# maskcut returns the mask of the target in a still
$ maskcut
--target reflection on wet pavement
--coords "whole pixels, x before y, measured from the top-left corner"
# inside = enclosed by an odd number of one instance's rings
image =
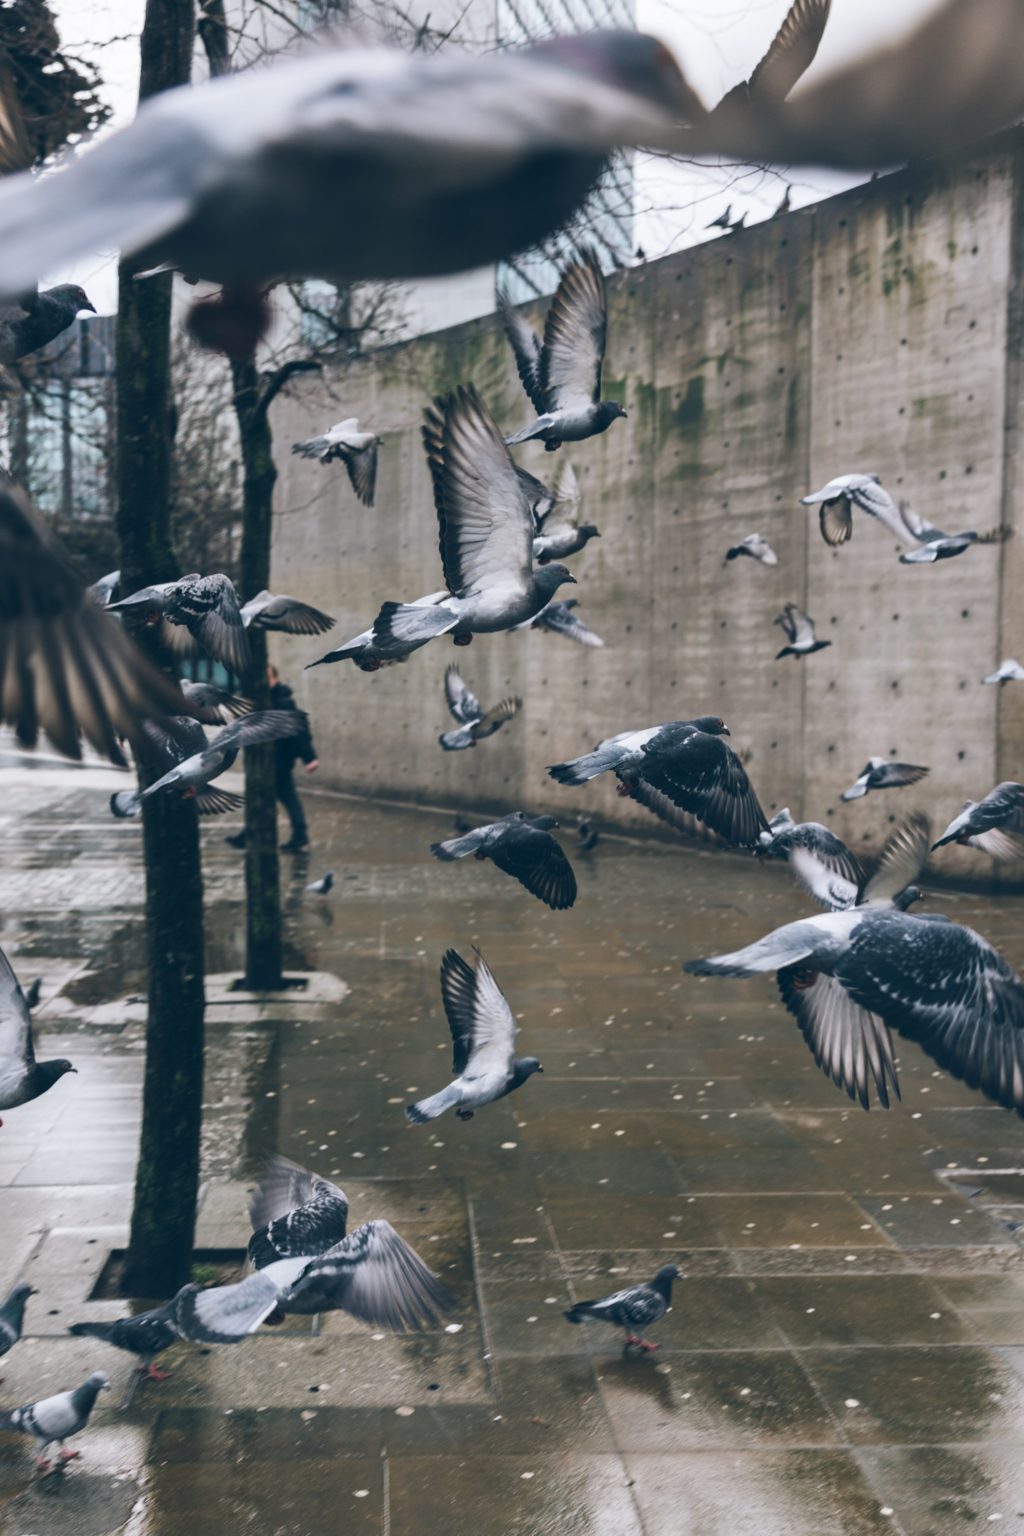
[[[705,983],[680,974],[684,958],[736,946],[807,909],[784,870],[713,852],[607,838],[576,862],[581,896],[572,912],[552,914],[489,866],[469,861],[453,875],[426,855],[450,817],[310,794],[313,853],[282,861],[290,968],[339,977],[349,990],[252,1006],[219,994],[211,1003],[205,1192],[197,1241],[211,1247],[244,1244],[246,1183],[271,1147],[344,1183],[357,1220],[386,1215],[444,1276],[458,1297],[452,1332],[392,1340],[334,1313],[317,1333],[301,1318],[230,1351],[171,1350],[172,1380],[115,1405],[132,1362],[63,1331],[74,1316],[115,1317],[119,1304],[85,1300],[110,1249],[123,1242],[136,1138],[142,1038],[140,927],[139,829],[107,818],[111,771],[4,768],[3,940],[23,977],[44,977],[39,1030],[81,1065],[81,1075],[9,1117],[0,1135],[1,1284],[27,1273],[36,1285],[25,1341],[4,1360],[3,1407],[102,1365],[116,1386],[80,1443],[84,1460],[50,1487],[30,1489],[31,1458],[12,1436],[0,1443],[0,1508],[10,1533],[127,1530],[135,1536],[234,1531],[470,1536],[857,1536],[868,1531],[943,1536],[1020,1521],[1024,1512],[1024,1272],[1016,1229],[1024,1208],[1023,1127],[901,1045],[902,1104],[889,1113],[854,1109],[816,1069],[770,980]],[[408,1127],[403,1104],[443,1084],[451,1055],[437,984],[442,950],[480,945],[521,1021],[520,1049],[541,1057],[546,1073],[471,1121]],[[569,1303],[644,1278],[669,1261],[684,1270],[651,1358],[623,1357],[613,1331],[564,1324]],[[239,968],[241,865],[216,822],[204,832],[211,974]],[[971,923],[1021,965],[1023,900],[943,892],[929,906]],[[326,904],[302,889],[330,867],[337,883]]]

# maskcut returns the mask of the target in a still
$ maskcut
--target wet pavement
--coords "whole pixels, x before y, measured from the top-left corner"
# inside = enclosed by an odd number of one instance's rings
[[[857,1110],[817,1071],[770,981],[700,981],[680,974],[685,957],[735,946],[808,909],[785,872],[712,851],[604,838],[590,856],[571,848],[581,892],[572,912],[552,914],[489,864],[436,865],[426,846],[451,828],[450,816],[308,794],[315,853],[283,862],[290,969],[312,973],[310,993],[254,1001],[226,991],[240,963],[241,870],[221,817],[204,831],[211,984],[203,1199],[196,1244],[217,1252],[245,1247],[245,1191],[265,1150],[275,1149],[342,1182],[358,1219],[386,1215],[446,1279],[458,1299],[448,1332],[393,1340],[334,1313],[316,1333],[300,1318],[234,1349],[171,1351],[169,1382],[129,1391],[130,1358],[64,1331],[71,1320],[118,1316],[120,1303],[89,1299],[110,1253],[123,1245],[130,1206],[142,1067],[142,885],[139,830],[106,814],[115,772],[3,759],[1,937],[23,979],[45,979],[37,1026],[46,1055],[67,1053],[81,1070],[35,1104],[8,1113],[0,1133],[0,1286],[24,1277],[36,1285],[23,1342],[3,1360],[0,1406],[12,1406],[105,1368],[112,1379],[68,1473],[33,1485],[31,1447],[0,1435],[0,1529],[9,1534],[170,1536],[255,1530],[281,1536],[385,1536],[856,1536],[872,1532],[949,1536],[1024,1522],[1024,1262],[1016,1227],[1024,1218],[1024,1125],[939,1072],[911,1045],[899,1049],[904,1102],[890,1112]],[[436,977],[444,948],[482,948],[546,1073],[471,1121],[408,1127],[401,1107],[444,1083],[451,1056]],[[572,1302],[648,1276],[668,1261],[684,1270],[652,1357],[624,1357],[613,1330],[568,1326],[561,1313]],[[1019,967],[1024,961],[1024,900],[943,891],[928,905],[979,928]],[[302,890],[329,867],[338,881],[327,903]]]

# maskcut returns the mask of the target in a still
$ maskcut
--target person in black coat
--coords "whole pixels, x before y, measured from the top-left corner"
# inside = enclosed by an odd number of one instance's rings
[[[274,742],[277,798],[287,812],[291,825],[291,837],[281,845],[283,851],[297,852],[309,846],[307,822],[293,779],[294,765],[301,760],[307,773],[315,772],[319,764],[307,717],[306,728],[297,734]],[[269,708],[276,710],[297,710],[292,689],[282,681],[276,667],[269,665],[267,671],[270,693]],[[225,840],[233,846],[244,849],[246,836],[243,832]]]

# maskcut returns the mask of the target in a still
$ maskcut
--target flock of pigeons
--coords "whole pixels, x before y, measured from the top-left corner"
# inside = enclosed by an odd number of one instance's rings
[[[0,364],[17,360],[92,306],[78,288],[35,293],[38,274],[115,245],[140,271],[173,269],[223,285],[202,329],[216,345],[217,317],[256,316],[255,343],[266,284],[283,277],[341,282],[427,276],[485,264],[540,241],[572,217],[614,150],[633,148],[863,167],[952,151],[1024,112],[1024,56],[1018,46],[1019,0],[949,0],[899,46],[861,60],[788,102],[789,92],[816,55],[831,0],[796,0],[756,71],[709,111],[661,44],[643,34],[598,32],[480,56],[337,46],[146,101],[134,122],[52,177],[8,176],[0,185],[0,240],[4,253]],[[627,730],[548,772],[558,784],[577,787],[609,771],[623,793],[683,832],[695,827],[762,859],[782,859],[823,912],[786,925],[735,953],[689,962],[695,975],[751,976],[771,971],[818,1064],[849,1097],[886,1106],[900,1091],[890,1029],[918,1042],[939,1065],[1007,1108],[1024,1114],[1024,984],[982,936],[945,918],[911,913],[932,834],[919,814],[897,830],[870,871],[822,824],[766,817],[721,718],[709,716]],[[48,529],[16,490],[0,488],[0,715],[28,745],[44,730],[59,751],[80,758],[82,738],[119,764],[127,741],[146,770],[146,788],[112,797],[113,814],[131,817],[155,795],[182,795],[210,814],[238,803],[213,785],[241,750],[302,729],[296,711],[253,711],[244,697],[251,629],[324,634],[335,621],[297,598],[261,592],[243,604],[225,574],[196,574],[122,595],[116,571],[85,592]],[[515,463],[510,447],[541,440],[549,453],[609,430],[626,411],[601,393],[607,322],[603,273],[592,251],[567,265],[539,336],[507,302],[501,313],[533,417],[505,438],[474,386],[463,386],[425,410],[422,434],[437,515],[443,586],[421,598],[384,602],[368,629],[320,659],[377,671],[446,635],[466,647],[476,635],[536,626],[600,647],[559,589],[577,580],[566,564],[600,533],[581,519],[578,485],[567,467],[550,487]],[[397,1331],[438,1324],[450,1301],[442,1285],[386,1220],[348,1230],[344,1192],[317,1175],[276,1157],[252,1199],[248,1273],[236,1284],[184,1288],[162,1307],[110,1323],[77,1323],[71,1330],[136,1355],[152,1377],[155,1357],[179,1341],[234,1344],[278,1317],[337,1309]],[[442,999],[453,1044],[451,1082],[405,1110],[414,1125],[451,1111],[466,1120],[543,1072],[538,1059],[515,1055],[517,1021],[488,964],[447,951],[441,966]],[[487,859],[556,911],[574,904],[577,881],[549,817],[518,812],[433,846],[438,860]],[[906,545],[905,563],[962,556],[980,535],[943,533],[893,502],[874,475],[851,474],[812,494],[828,544],[848,542],[857,511],[879,520]],[[29,1001],[0,953],[0,1110],[28,1105],[74,1067],[35,1059]],[[963,810],[933,847],[955,841],[1007,859],[1024,851],[1024,785],[1005,783]],[[75,1389],[0,1415],[0,1427],[31,1434],[45,1453],[83,1429],[108,1377],[97,1370]],[[678,1269],[667,1265],[648,1283],[571,1307],[567,1320],[600,1319],[624,1330],[628,1347],[651,1348],[643,1333],[667,1311]],[[349,418],[294,451],[346,468],[357,497],[373,505],[381,436]],[[174,683],[151,667],[125,630],[155,624],[172,652],[198,647],[230,668],[243,692]],[[472,748],[515,718],[518,698],[484,709],[454,666],[447,669],[444,692],[456,726],[439,737],[443,750]],[[920,781],[927,768],[871,758],[845,799]],[[790,603],[779,620],[788,641],[779,656],[805,657],[822,648],[809,617]],[[17,1345],[31,1289],[19,1284],[0,1307],[0,1354]],[[725,555],[778,563],[767,541],[754,532]],[[1024,667],[1008,660],[986,682],[1024,680]]]

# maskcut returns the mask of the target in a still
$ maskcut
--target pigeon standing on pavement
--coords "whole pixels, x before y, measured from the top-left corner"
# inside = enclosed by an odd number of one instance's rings
[[[562,466],[552,489],[550,510],[540,513],[534,510],[536,533],[533,542],[533,557],[541,566],[552,561],[566,559],[581,551],[591,539],[601,537],[595,524],[578,522],[581,500],[581,496],[577,480],[571,465],[567,461]]]
[[[778,556],[766,539],[759,532],[747,536],[738,544],[727,551],[725,561],[731,562],[742,556],[747,556],[770,567],[778,566]]]
[[[983,851],[998,860],[1007,862],[1024,859],[1024,783],[1006,781],[999,784],[978,802],[966,802],[961,812],[932,847],[936,849],[953,842]]]
[[[0,1307],[0,1358],[7,1354],[21,1338],[27,1301],[35,1292],[32,1286],[26,1283],[19,1283],[13,1287]]]
[[[588,648],[604,648],[605,641],[581,619],[575,611],[580,605],[577,599],[551,600],[532,618],[514,627],[520,629],[529,628],[548,631],[562,636]]]
[[[318,609],[287,595],[274,595],[265,589],[241,607],[240,612],[244,628],[281,633],[311,635],[324,633],[334,626],[335,620]]]
[[[110,808],[115,817],[137,816],[143,803],[157,794],[172,793],[183,799],[193,799],[200,814],[217,814],[240,807],[241,797],[225,790],[211,790],[211,781],[230,769],[240,752],[246,748],[300,734],[305,728],[305,716],[300,710],[258,710],[225,726],[207,743],[186,757],[143,790],[117,792],[110,797]],[[167,751],[174,752],[173,738],[167,737]],[[189,726],[196,726],[198,722],[186,721]]]
[[[475,747],[476,743],[492,735],[521,710],[523,701],[517,697],[508,697],[486,712],[465,683],[457,666],[453,662],[446,670],[444,682],[446,700],[450,711],[459,728],[439,734],[439,743],[445,751],[456,751]]]
[[[344,463],[353,490],[363,504],[371,508],[374,504],[378,455],[378,449],[383,440],[378,434],[360,429],[358,418],[349,418],[337,423],[320,436],[293,444],[291,453],[318,460],[322,465],[338,460]]]
[[[554,910],[570,909],[576,900],[577,884],[571,864],[551,832],[558,824],[554,817],[543,815],[531,817],[519,810],[498,821],[481,826],[463,836],[430,845],[430,851],[436,858],[447,863],[473,854],[479,860],[489,859],[501,870],[517,879],[529,892]]]
[[[37,1468],[42,1471],[49,1470],[50,1463],[46,1455],[49,1446],[55,1443],[59,1446],[59,1458],[61,1464],[77,1457],[80,1452],[64,1450],[64,1441],[84,1429],[87,1425],[99,1393],[110,1385],[105,1372],[95,1371],[79,1386],[35,1403],[0,1414],[0,1428],[33,1436],[38,1444]]]
[[[601,433],[626,412],[618,402],[601,400],[601,376],[607,336],[607,305],[604,278],[596,252],[587,249],[563,273],[546,318],[543,341],[517,311],[503,300],[501,311],[507,335],[514,352],[520,380],[537,413],[537,420],[505,439],[512,446],[535,438],[544,441],[546,451],[556,451],[564,441],[581,441]]]
[[[76,1070],[66,1058],[37,1062],[35,1058],[31,1018],[25,997],[6,954],[0,949],[0,1110],[11,1109],[34,1100],[50,1089],[59,1078]]]
[[[422,1124],[434,1120],[453,1107],[459,1120],[470,1120],[476,1111],[521,1087],[533,1074],[544,1070],[536,1057],[515,1057],[516,1021],[498,984],[479,950],[475,970],[452,948],[443,957],[441,969],[442,998],[453,1042],[452,1074],[454,1080],[437,1094],[406,1107],[406,1116],[411,1123]]]
[[[227,724],[232,720],[252,712],[253,707],[251,701],[210,683],[196,683],[184,678],[180,686],[189,711],[196,720],[207,725]]]
[[[0,364],[8,365],[41,349],[70,327],[79,313],[85,311],[96,313],[95,307],[80,286],[73,284],[61,284],[39,292],[31,291],[10,304],[0,304]]]
[[[580,1301],[563,1314],[570,1323],[579,1324],[589,1320],[601,1321],[625,1329],[625,1349],[636,1348],[642,1351],[654,1351],[660,1346],[644,1338],[645,1330],[661,1320],[670,1308],[673,1282],[682,1276],[676,1264],[662,1266],[650,1282],[626,1288],[598,1300]]]
[[[827,640],[819,640],[816,636],[814,621],[794,604],[790,602],[785,605],[784,612],[776,617],[773,622],[782,628],[788,642],[776,655],[776,660],[792,655],[798,659],[831,646],[832,642]]]
[[[731,228],[732,218],[731,220],[732,206],[730,202],[723,211],[715,218],[706,225],[706,229],[719,229],[725,232]]]
[[[333,871],[327,871],[323,877],[307,885],[305,888],[308,892],[325,897],[329,894],[333,887],[334,883],[334,875]]]
[[[250,649],[234,586],[230,578],[220,572],[206,576],[192,573],[174,581],[152,585],[109,605],[107,612],[138,613],[150,625],[164,620],[163,636],[174,651],[188,653],[196,642],[210,657],[221,662],[238,676],[244,676],[250,665]]]
[[[931,771],[928,767],[890,761],[877,756],[869,759],[855,783],[840,796],[843,801],[848,802],[861,798],[872,791],[911,785],[917,783]]]
[[[175,1321],[176,1298],[162,1306],[112,1321],[86,1321],[69,1325],[68,1333],[75,1336],[93,1338],[140,1358],[139,1375],[158,1383],[168,1379],[168,1373],[157,1368],[154,1364],[155,1357],[179,1341],[182,1337]]]
[[[1024,666],[1018,660],[1010,658],[1002,661],[996,671],[983,679],[983,683],[988,685],[997,684],[1001,686],[1010,681],[1019,681],[1024,682]]]

